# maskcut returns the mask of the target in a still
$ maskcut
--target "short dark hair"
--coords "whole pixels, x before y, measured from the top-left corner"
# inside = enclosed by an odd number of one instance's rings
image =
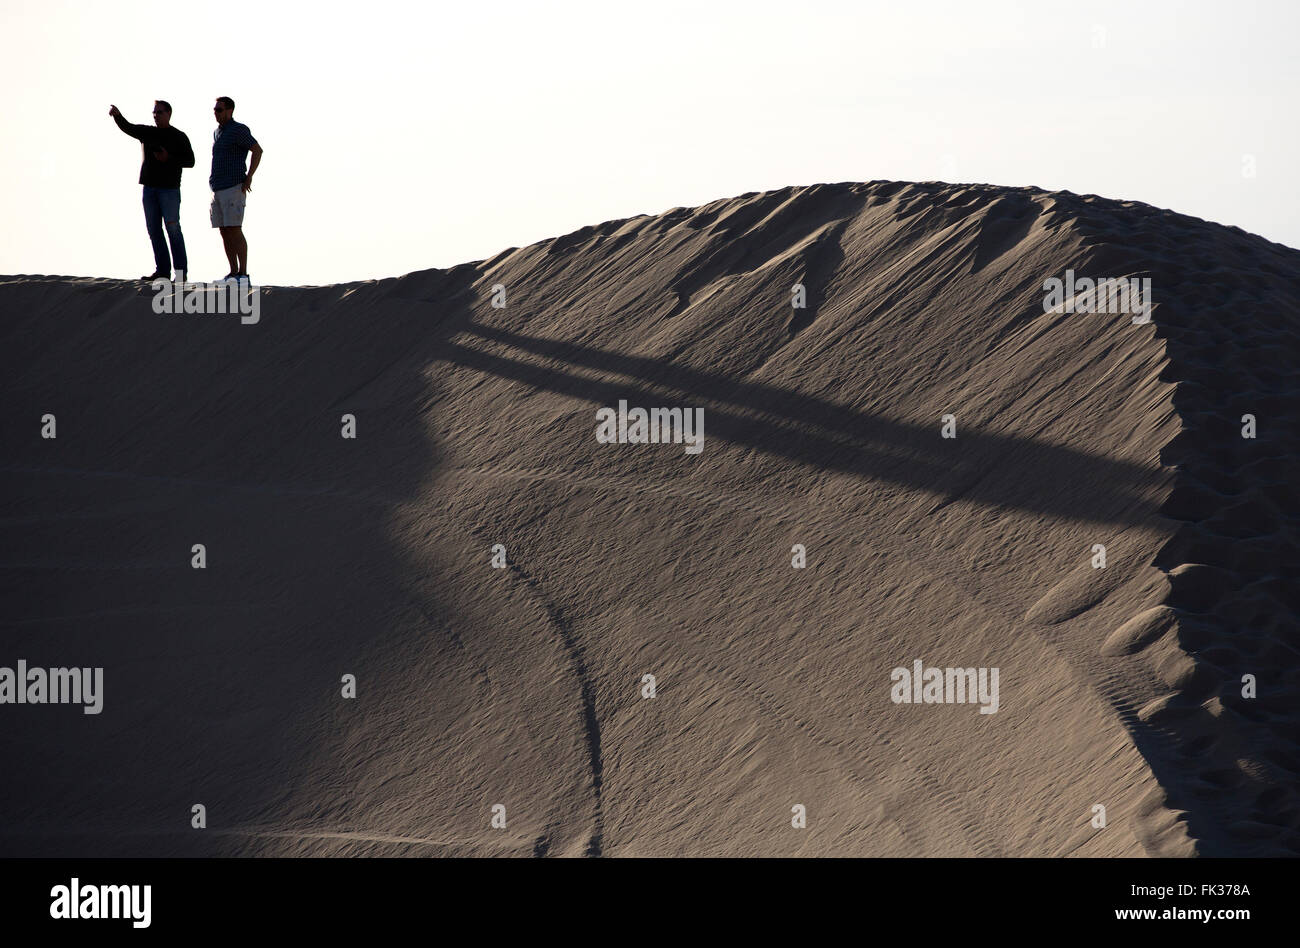
[[[217,101],[223,104],[225,108],[227,108],[233,112],[235,105],[234,100],[226,96],[217,97]]]
[[[171,104],[164,100],[155,100],[155,107],[160,107],[168,113],[170,114],[172,110]]]

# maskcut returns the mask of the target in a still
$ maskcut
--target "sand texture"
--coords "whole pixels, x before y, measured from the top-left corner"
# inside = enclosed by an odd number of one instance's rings
[[[602,224],[470,264],[343,286],[262,288],[260,320],[153,313],[148,286],[110,279],[1,276],[0,666],[103,666],[104,708],[0,704],[0,855],[714,855],[991,856],[1294,855],[1300,851],[1300,459],[1300,253],[1243,232],[1135,203],[1024,188],[878,182],[789,188]],[[1043,311],[1045,279],[1077,274],[1152,279],[1153,317]],[[999,669],[999,707],[893,702],[890,670],[924,665]],[[703,408],[704,447],[598,442],[597,409],[628,406]],[[45,414],[57,417],[57,438],[40,436]]]

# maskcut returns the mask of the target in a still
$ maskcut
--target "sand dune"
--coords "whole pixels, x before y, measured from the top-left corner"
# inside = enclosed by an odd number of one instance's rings
[[[0,853],[7,855],[1262,855],[1300,852],[1296,371],[1300,339],[1300,253],[1239,231],[1129,202],[1028,189],[879,182],[790,188],[603,224],[474,263],[352,285],[262,289],[260,320],[153,313],[150,288],[111,279],[0,277],[4,385],[0,665],[104,667],[103,713],[50,705],[0,705]],[[1044,280],[1074,273],[1151,279],[1153,317],[1044,311]],[[628,407],[704,409],[703,445],[600,443],[597,410]],[[892,671],[927,666],[999,670],[999,705],[894,702]],[[206,807],[207,828],[191,828],[192,805]],[[205,545],[206,569],[191,568],[192,545]],[[340,437],[343,415],[356,417],[356,439]],[[43,415],[56,416],[57,438],[41,437]],[[1242,438],[1243,414],[1256,416],[1257,437]]]

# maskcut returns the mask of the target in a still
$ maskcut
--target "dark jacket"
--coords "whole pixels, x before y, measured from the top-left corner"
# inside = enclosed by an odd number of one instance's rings
[[[160,188],[180,188],[182,168],[194,167],[195,159],[188,137],[178,129],[173,127],[161,128],[155,125],[131,125],[120,114],[114,117],[119,128],[126,134],[141,141],[144,156],[139,178],[139,184]],[[160,147],[166,149],[167,157],[163,162],[155,154]]]

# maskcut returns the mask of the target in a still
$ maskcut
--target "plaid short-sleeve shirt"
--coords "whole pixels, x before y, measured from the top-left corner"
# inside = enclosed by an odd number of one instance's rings
[[[210,188],[215,192],[242,184],[246,178],[245,162],[249,149],[257,143],[247,126],[232,120],[214,130],[212,157],[212,166],[209,181]]]

